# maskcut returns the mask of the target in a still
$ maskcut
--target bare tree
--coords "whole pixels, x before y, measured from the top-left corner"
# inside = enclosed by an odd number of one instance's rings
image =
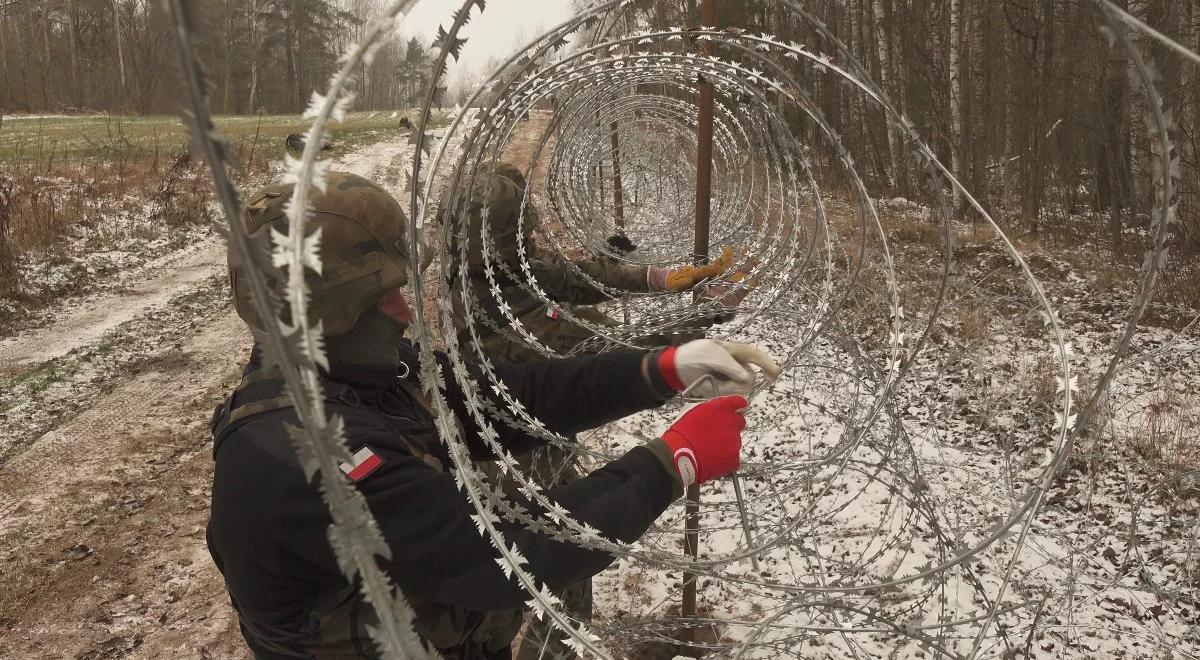
[[[963,141],[963,119],[964,113],[961,74],[962,69],[963,0],[951,0],[950,5],[949,32],[950,31],[948,59],[949,84],[950,92],[949,96],[951,168],[954,174],[960,181],[966,179],[963,175],[964,148]],[[956,187],[953,193],[954,207],[957,211],[962,207],[962,195]]]

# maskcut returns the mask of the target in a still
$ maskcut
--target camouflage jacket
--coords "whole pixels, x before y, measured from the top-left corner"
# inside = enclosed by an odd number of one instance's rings
[[[280,399],[283,384],[263,373],[256,352],[237,391],[215,413],[213,423],[215,465],[208,547],[224,578],[248,645],[259,659],[330,657],[376,658],[364,629],[371,623],[371,609],[339,569],[326,533],[332,521],[317,485],[306,478],[284,426],[299,424],[294,410]],[[404,374],[344,374],[324,378],[328,412],[342,417],[351,452],[367,449],[383,461],[355,483],[378,522],[392,556],[381,564],[418,614],[417,631],[448,658],[506,658],[527,594],[497,566],[495,552],[471,521],[475,510],[443,468],[451,463],[427,407],[420,399],[416,353],[407,345]],[[651,359],[637,351],[573,359],[496,365],[496,371],[512,394],[551,429],[567,435],[662,404],[669,390]],[[629,542],[639,537],[675,497],[673,477],[653,451],[641,446],[578,481],[549,491],[550,497],[608,537]],[[553,590],[595,575],[613,561],[613,556],[553,541],[529,529],[503,523],[504,538],[520,547],[532,572]],[[474,460],[494,459],[484,444],[451,377],[447,394]],[[499,442],[516,454],[537,447],[543,441],[498,424]],[[449,371],[449,361],[441,354],[443,374]]]
[[[530,260],[530,268],[539,285],[555,300],[563,303],[585,305],[596,304],[610,300],[610,296],[599,290],[579,272],[602,284],[624,291],[635,292],[648,292],[647,267],[625,264],[607,257],[582,260],[568,260],[559,254],[534,247]]]
[[[575,261],[533,246],[528,259],[531,272],[539,285],[555,303],[578,305],[593,305],[609,301],[612,297],[592,284],[587,277],[611,287],[630,292],[645,292],[649,290],[646,267],[628,265],[605,257]],[[495,271],[501,300],[495,299],[482,268],[470,270],[472,293],[485,312],[498,324],[506,325],[498,310],[498,305],[502,300],[518,316],[544,303],[499,269]],[[517,278],[522,277],[522,272],[517,265],[508,265]],[[463,311],[459,308],[456,312],[461,322]]]

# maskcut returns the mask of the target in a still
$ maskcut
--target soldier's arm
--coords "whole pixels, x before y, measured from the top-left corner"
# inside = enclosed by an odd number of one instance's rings
[[[575,261],[574,264],[590,277],[609,286],[625,291],[642,293],[650,291],[647,276],[647,266],[642,266],[622,263],[612,259],[602,258]]]
[[[506,578],[496,562],[497,553],[480,533],[472,518],[476,511],[450,475],[435,470],[419,460],[389,457],[387,468],[359,483],[391,549],[392,559],[385,567],[408,597],[431,600],[473,610],[518,608],[530,597],[513,579]],[[676,479],[650,449],[640,446],[577,482],[550,491],[547,495],[567,509],[576,520],[587,523],[610,539],[631,542],[639,538],[677,495]],[[553,540],[535,531],[504,521],[499,526],[508,544],[516,544],[533,575],[552,589],[559,589],[603,571],[614,559],[613,555]]]
[[[531,262],[531,269],[540,286],[554,299],[561,302],[584,305],[597,304],[611,300],[611,296],[596,288],[583,274],[603,284],[624,291],[645,292],[649,290],[646,267],[622,264],[608,259],[592,259],[569,262],[557,255],[546,255],[539,252]]]
[[[298,423],[293,413],[262,416],[241,429],[217,457],[209,540],[215,556],[228,560],[221,563],[226,580],[241,597],[238,605],[253,614],[276,616],[281,600],[292,607],[297,592],[304,593],[315,583],[339,583],[337,563],[327,537],[331,515],[315,484],[307,479],[281,422]],[[439,471],[408,452],[392,430],[370,416],[349,414],[345,431],[351,447],[369,446],[383,462],[356,485],[376,519],[392,556],[381,564],[409,599],[432,600],[472,610],[519,608],[528,597],[516,583],[507,579],[495,561],[496,553],[471,519],[476,511],[449,473]],[[679,493],[678,478],[652,450],[640,446],[583,479],[547,493],[580,520],[612,539],[628,542],[638,539]],[[499,525],[507,541],[517,545],[534,575],[556,590],[601,571],[613,561],[613,556],[553,540],[507,521]],[[266,575],[272,588],[261,588]]]
[[[527,411],[551,430],[561,434],[571,434],[600,426],[640,411],[660,406],[675,394],[659,370],[656,352],[616,351],[603,354],[519,363],[494,363],[495,372],[514,398],[522,403]],[[453,379],[447,377],[448,397],[468,434],[468,440],[479,459],[489,455],[477,437],[479,432]],[[498,422],[494,425],[499,435],[499,442],[511,451],[520,453],[544,444],[544,440]],[[490,388],[483,388],[483,394],[502,410],[508,407]],[[478,372],[473,380],[486,384],[488,377]],[[450,374],[445,357],[441,356],[444,374]]]

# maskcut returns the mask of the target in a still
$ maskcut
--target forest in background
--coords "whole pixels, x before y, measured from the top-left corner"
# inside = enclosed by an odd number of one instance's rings
[[[956,176],[1009,229],[1032,236],[1086,242],[1109,248],[1112,263],[1141,258],[1142,250],[1130,234],[1149,227],[1154,198],[1151,139],[1145,127],[1146,97],[1130,80],[1128,59],[1110,47],[1093,0],[822,0],[797,4],[839,38]],[[888,123],[882,110],[836,77],[797,63],[794,71],[856,161],[871,190],[929,202],[933,196],[912,162],[912,149]],[[1159,90],[1176,122],[1175,141],[1181,164],[1177,255],[1194,257],[1200,246],[1197,194],[1200,104],[1200,68],[1154,41],[1134,35],[1161,77]],[[772,0],[719,1],[720,26],[770,33],[826,52],[836,63],[844,58],[808,24],[802,24],[785,3]],[[1200,0],[1121,0],[1119,6],[1190,49],[1200,52]],[[697,22],[697,0],[662,1],[639,16],[641,24],[657,27]],[[825,141],[796,115],[788,119],[815,146]],[[832,167],[833,151],[819,147]]]
[[[1129,79],[1127,59],[1109,47],[1091,0],[821,0],[799,4],[842,41],[968,189],[1009,227],[1035,236],[1078,238],[1108,246],[1113,263],[1141,256],[1126,234],[1148,227],[1154,192],[1151,174],[1151,143],[1142,121],[1147,99]],[[101,112],[135,114],[174,113],[177,109],[170,77],[168,38],[151,0],[0,0],[0,112]],[[198,0],[205,27],[200,51],[212,76],[214,110],[228,114],[298,113],[331,72],[338,54],[357,39],[365,22],[382,10],[380,0]],[[912,162],[910,145],[885,121],[883,111],[833,76],[796,63],[795,75],[817,101],[875,192],[930,202],[933,196]],[[1200,69],[1157,43],[1137,37],[1161,75],[1161,91],[1174,117],[1181,166],[1179,246],[1192,255],[1200,246],[1197,194],[1200,102]],[[430,78],[430,44],[396,34],[358,75],[358,110],[413,107]],[[720,26],[767,32],[838,55],[830,44],[777,0],[719,0]],[[1200,51],[1200,0],[1121,0],[1127,11],[1188,47]],[[627,18],[643,28],[697,23],[697,0],[663,0],[633,5]],[[798,116],[788,117],[797,132],[811,131]],[[503,11],[503,2],[494,2],[487,11]]]
[[[121,114],[173,114],[179,111],[172,67],[163,65],[174,57],[165,20],[156,10],[155,0],[0,0],[0,111],[34,113],[103,112]],[[340,54],[360,38],[363,27],[381,12],[382,1],[376,0],[201,0],[195,3],[202,26],[199,49],[213,82],[213,109],[220,114],[299,113],[307,103],[313,90],[324,86]],[[383,43],[371,64],[360,68],[356,108],[368,110],[415,106],[430,77],[428,44],[399,34]]]

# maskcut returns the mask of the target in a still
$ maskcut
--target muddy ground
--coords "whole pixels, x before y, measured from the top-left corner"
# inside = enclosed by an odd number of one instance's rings
[[[249,336],[229,305],[224,286],[225,248],[212,237],[126,275],[132,284],[54,310],[45,325],[0,342],[0,371],[10,395],[22,396],[3,408],[5,430],[0,437],[0,556],[0,658],[247,658],[222,583],[204,547],[212,463],[208,421],[214,406],[234,385],[249,348]],[[344,165],[366,175],[397,180],[396,154],[409,153],[404,139],[374,144],[346,157]]]
[[[235,384],[250,347],[250,337],[230,306],[226,290],[224,245],[214,234],[143,265],[89,296],[63,302],[34,319],[22,333],[0,339],[0,659],[65,658],[248,658],[221,580],[205,548],[212,461],[208,424],[213,408]],[[362,147],[339,158],[335,166],[384,182],[399,196],[411,147],[404,134]],[[529,158],[545,117],[524,124],[511,156]]]

